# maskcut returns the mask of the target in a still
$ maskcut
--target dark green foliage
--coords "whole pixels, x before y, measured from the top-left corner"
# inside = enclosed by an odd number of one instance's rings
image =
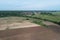
[[[0,17],[4,17],[11,16],[23,16],[23,14],[21,12],[17,11],[0,11]]]
[[[32,16],[36,14],[32,13]]]
[[[41,12],[41,14],[48,15],[52,15],[52,13],[50,12]]]
[[[25,19],[28,20],[29,20],[29,18]]]

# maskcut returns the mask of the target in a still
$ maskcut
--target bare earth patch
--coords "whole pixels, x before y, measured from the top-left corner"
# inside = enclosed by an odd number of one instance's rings
[[[22,28],[30,27],[41,26],[27,21],[24,21],[20,23],[14,23],[8,24],[0,25],[0,30],[6,30],[7,28],[10,29]]]
[[[0,40],[60,40],[60,34],[58,34],[48,29],[41,27],[39,27],[35,26],[37,27],[24,28],[14,29],[8,30],[0,31]]]
[[[47,25],[47,28],[55,32],[60,34],[60,25],[50,22],[46,21],[42,23],[46,24],[44,25]]]
[[[60,28],[56,26],[55,26],[54,25],[52,26],[52,25],[50,27],[51,29],[45,28],[40,26],[40,25],[35,24],[28,21],[25,21],[24,19],[22,20],[18,18],[13,17],[13,18],[9,18],[10,19],[6,18],[6,19],[0,19],[1,22],[0,22],[0,40],[60,40],[60,33],[59,32],[60,32]],[[47,25],[49,26],[49,25],[52,24],[52,23],[49,22],[50,24],[48,24],[48,22],[46,22]],[[56,31],[55,29],[57,28],[57,29],[59,29],[59,30],[56,30],[59,31],[59,32],[55,32]],[[51,30],[54,29],[54,31]],[[14,18],[14,19],[13,18]],[[7,19],[8,19],[8,20]],[[10,20],[11,19],[11,20]],[[3,20],[3,21],[2,21]],[[7,23],[6,23],[7,22]],[[45,23],[45,22],[44,22]],[[53,26],[54,26],[54,27]],[[56,27],[56,28],[55,27]]]

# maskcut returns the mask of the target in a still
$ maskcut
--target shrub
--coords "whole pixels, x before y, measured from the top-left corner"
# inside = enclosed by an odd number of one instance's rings
[[[29,20],[29,18],[25,19],[28,20]]]

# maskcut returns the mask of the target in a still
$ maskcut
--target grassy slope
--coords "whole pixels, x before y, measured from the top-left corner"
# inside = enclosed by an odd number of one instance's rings
[[[34,16],[40,18],[50,20],[58,22],[60,21],[60,17],[56,16],[46,15],[36,15]]]
[[[57,22],[57,23],[60,22],[60,16],[56,16],[48,15],[42,14],[38,14],[31,17],[35,17],[48,20],[48,21]]]

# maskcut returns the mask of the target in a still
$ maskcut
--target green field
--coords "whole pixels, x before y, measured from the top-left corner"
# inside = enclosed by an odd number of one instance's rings
[[[38,14],[31,17],[35,17],[40,18],[44,20],[45,18],[48,22],[50,20],[51,21],[60,22],[60,16],[57,16],[47,15]]]

